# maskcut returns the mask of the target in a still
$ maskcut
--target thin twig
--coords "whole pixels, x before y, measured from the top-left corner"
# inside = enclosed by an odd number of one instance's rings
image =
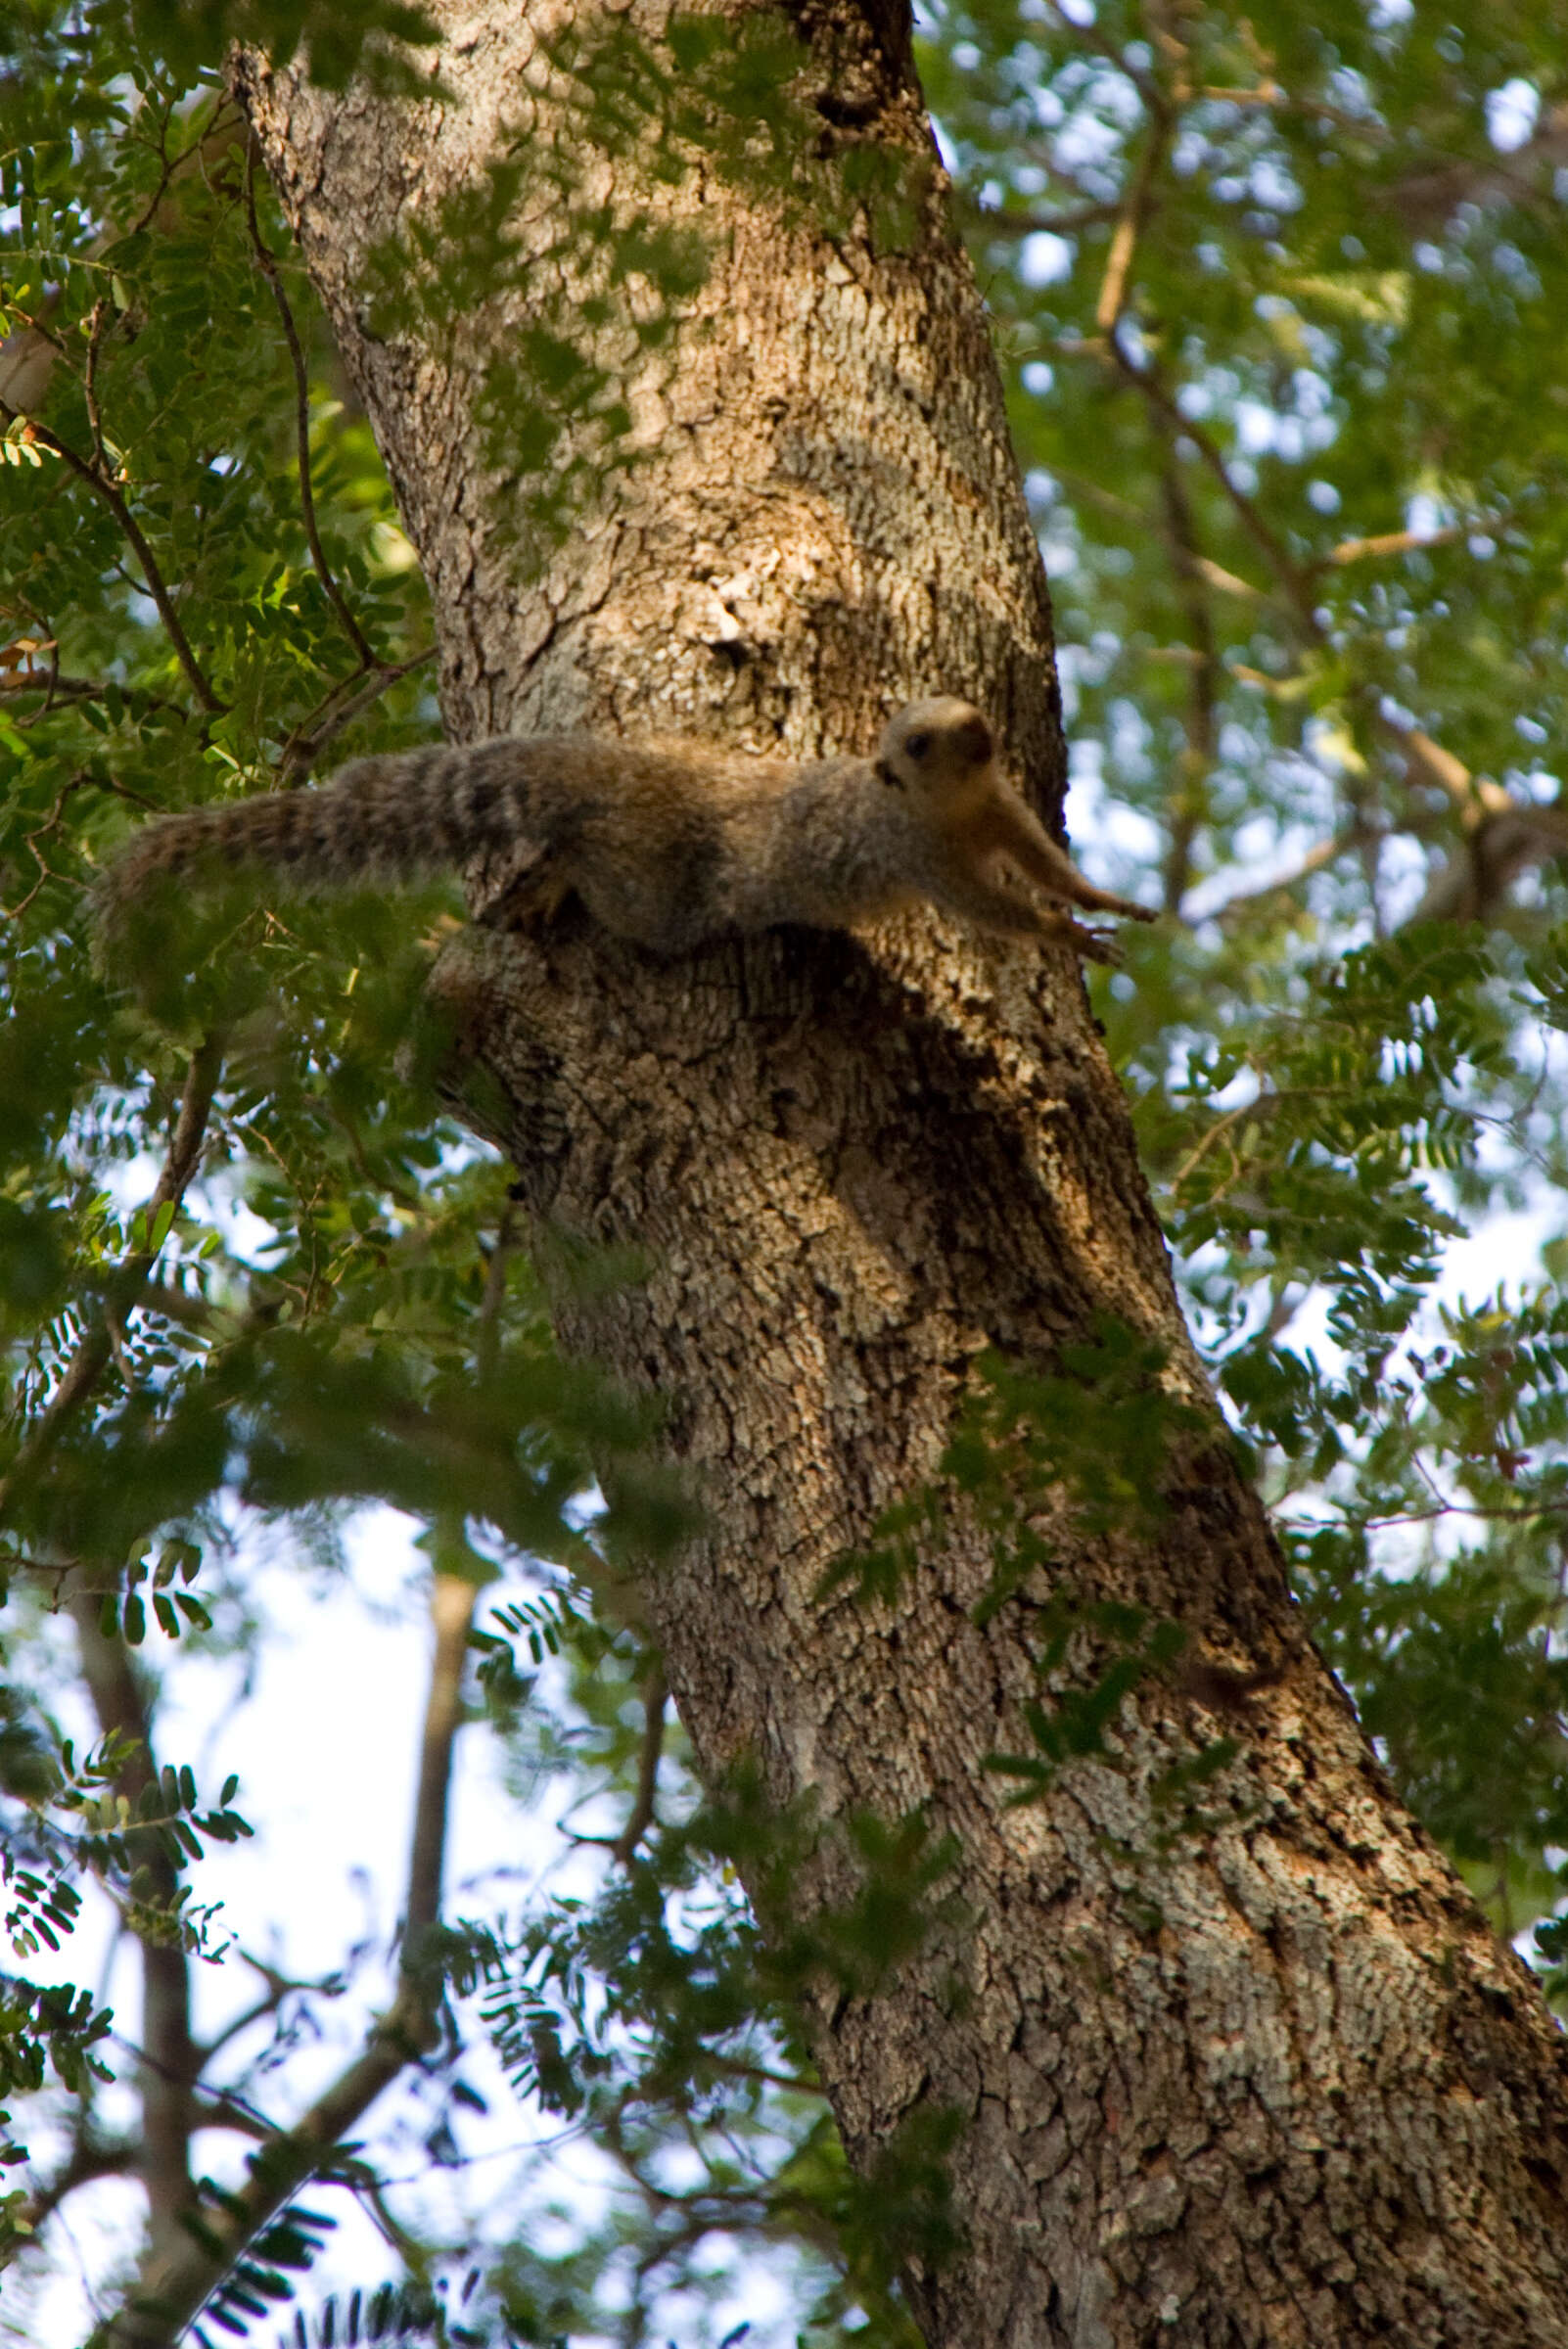
[[[1364,136],[1375,143],[1387,143],[1393,135],[1385,124],[1311,97],[1296,97],[1268,81],[1250,90],[1221,85],[1200,85],[1191,92],[1196,100],[1233,105],[1240,109],[1257,108],[1279,112],[1311,114],[1335,124],[1353,135]]]
[[[245,2184],[217,2212],[205,2213],[204,2236],[187,2240],[146,2272],[105,2329],[107,2340],[142,2349],[169,2349],[263,2228],[317,2172],[384,2090],[435,2044],[442,1978],[424,1961],[429,1932],[438,1919],[447,1829],[453,1745],[463,1718],[462,1681],[477,1589],[466,1577],[438,1572],[431,1600],[436,1635],[429,1684],[403,1911],[402,1949],[397,1990],[390,2010],[373,2025],[363,2049],[293,2128],[267,2138]],[[492,1363],[513,1233],[512,1209],[507,1207],[490,1259],[482,1308],[481,1356]]]
[[[158,181],[129,233],[137,236],[151,225],[177,169],[199,148],[206,133],[202,134],[178,156],[171,158],[167,148],[167,137],[174,111],[174,99],[164,97],[156,137],[149,137],[145,115],[137,125],[137,143],[158,153],[161,167]]]
[[[1168,1186],[1173,1192],[1182,1184],[1201,1162],[1213,1145],[1227,1131],[1243,1120],[1267,1111],[1271,1104],[1271,1096],[1261,1094],[1225,1112],[1209,1128],[1171,1177]]]
[[[1118,221],[1124,207],[1118,202],[1090,202],[1056,212],[1032,212],[986,207],[968,201],[960,206],[977,232],[995,237],[1022,238],[1040,233],[1069,237],[1089,227]]]
[[[237,1322],[240,1316],[227,1313],[200,1290],[188,1291],[169,1283],[148,1279],[138,1300],[140,1310],[192,1328],[208,1329],[226,1319]]]
[[[468,1577],[438,1572],[432,1584],[431,1610],[436,1637],[422,1739],[420,1774],[416,1796],[404,1911],[403,1969],[410,1980],[421,1964],[421,1945],[438,1918],[453,1744],[463,1717],[462,1684],[478,1589]]]
[[[1115,330],[1105,337],[1105,345],[1121,372],[1198,452],[1250,535],[1254,538],[1287,596],[1303,631],[1315,643],[1321,636],[1307,584],[1284,546],[1250,498],[1235,484],[1222,450],[1200,424],[1185,415],[1154,370],[1139,365],[1125,348],[1120,336]]]
[[[19,2214],[21,2227],[35,2235],[56,2210],[79,2188],[106,2176],[123,2176],[136,2169],[140,2149],[133,2141],[98,2143],[87,2140],[78,2143],[54,2177],[36,2188]]]
[[[217,2214],[206,2213],[202,2244],[188,2240],[138,2283],[104,2329],[107,2341],[142,2349],[170,2349],[259,2231],[315,2175],[379,2096],[429,2046],[433,2027],[427,2004],[404,1982],[388,2013],[373,2026],[362,2053],[351,2061],[292,2130],[270,2139],[256,2155],[248,2180]]]
[[[1429,532],[1403,530],[1342,541],[1322,558],[1320,567],[1342,567],[1363,560],[1444,546],[1467,536],[1472,526],[1453,526]]]
[[[14,722],[21,728],[29,728],[58,702],[106,701],[112,690],[118,690],[126,707],[141,714],[169,709],[184,718],[190,714],[181,705],[169,702],[168,698],[126,687],[113,687],[106,681],[50,671],[0,670],[0,701],[35,694],[43,697],[44,708],[26,716],[18,715]],[[104,788],[112,788],[157,814],[164,811],[154,803],[118,784],[109,784],[100,777],[89,778]]]
[[[49,813],[42,822],[23,835],[23,843],[33,857],[37,870],[37,878],[20,901],[10,905],[0,905],[0,913],[9,921],[17,921],[32,902],[50,879],[62,878],[48,864],[37,843],[59,829],[66,803],[75,791],[94,779],[81,770],[61,785]]]
[[[101,297],[94,302],[89,318],[89,331],[83,378],[84,397],[92,439],[94,465],[101,473],[106,465],[106,448],[96,391],[96,372],[106,300]]]
[[[221,714],[226,706],[219,700],[200,665],[186,635],[152,549],[123,496],[108,477],[46,426],[32,419],[29,427],[34,439],[57,455],[113,515],[140,564],[146,584],[196,698],[208,714]],[[0,418],[7,424],[17,421],[17,412],[0,400]]]
[[[175,178],[193,161],[202,168],[204,183],[210,191],[212,183],[206,167],[209,157],[224,153],[243,141],[249,144],[251,133],[242,110],[226,95],[218,100],[212,117],[191,142],[172,157],[167,152],[165,140],[173,113],[172,106],[166,107],[157,144],[161,165],[160,180],[126,235],[135,236],[153,224]],[[142,143],[154,146],[150,138]]]
[[[1178,912],[1190,881],[1192,850],[1205,809],[1205,785],[1216,761],[1218,682],[1221,673],[1217,638],[1198,540],[1197,525],[1176,456],[1173,434],[1167,423],[1162,434],[1161,485],[1168,538],[1174,550],[1181,599],[1185,605],[1188,636],[1197,655],[1184,722],[1187,741],[1182,764],[1185,770],[1173,802],[1169,844],[1165,863],[1165,899],[1169,911]]]
[[[1487,1506],[1444,1499],[1428,1509],[1407,1511],[1380,1517],[1370,1517],[1357,1521],[1367,1529],[1430,1522],[1451,1515],[1461,1515],[1488,1521],[1516,1522],[1568,1514],[1568,1498],[1556,1499],[1544,1498],[1537,1502],[1513,1506]]]
[[[433,658],[437,649],[433,643],[399,663],[376,663],[367,683],[359,684],[364,672],[356,670],[331,687],[315,709],[293,729],[278,758],[278,776],[285,783],[313,764],[323,749],[391,685]],[[334,708],[343,694],[350,696]],[[349,689],[358,685],[360,690],[350,693]]]
[[[1268,600],[1266,592],[1208,557],[1194,554],[1193,570],[1208,585],[1221,592],[1246,600],[1260,602]]]
[[[191,2170],[194,2089],[201,2063],[191,2028],[189,1958],[180,1942],[145,1930],[139,1934],[143,2017],[137,2070],[142,2141],[136,2165],[147,2196],[151,2239],[163,2252],[175,2239],[195,2193]],[[80,1589],[68,1602],[75,1627],[81,1673],[102,1733],[118,1737],[124,1755],[114,1783],[136,1819],[140,1801],[159,1781],[146,1683],[136,1675],[126,1643],[101,1629],[99,1601]],[[144,1833],[137,1859],[157,1908],[169,1911],[179,1895],[178,1869],[156,1835]]]
[[[1382,720],[1383,729],[1424,776],[1445,794],[1460,813],[1474,818],[1479,811],[1497,814],[1513,811],[1518,806],[1503,787],[1485,777],[1478,777],[1453,753],[1437,743],[1418,726],[1406,727],[1390,717]]]
[[[1139,202],[1160,140],[1152,134],[1139,170],[1139,183],[1127,203],[1095,311],[1100,334],[1077,348],[1108,355],[1127,381],[1140,391],[1170,432],[1179,432],[1190,442],[1265,557],[1304,641],[1319,645],[1323,632],[1313,601],[1312,580],[1327,568],[1447,544],[1466,534],[1464,525],[1429,532],[1400,531],[1343,541],[1318,560],[1298,566],[1253,500],[1238,485],[1221,448],[1200,423],[1184,415],[1154,365],[1142,365],[1130,355],[1117,328],[1125,307],[1127,274],[1134,245]],[[1374,723],[1454,805],[1478,857],[1487,822],[1528,812],[1499,784],[1476,777],[1419,728],[1406,728],[1375,709]],[[1348,836],[1340,835],[1310,856],[1296,876],[1298,882],[1357,842],[1375,856],[1377,840],[1359,809]],[[1188,574],[1227,592],[1255,598],[1260,592],[1196,552],[1195,545],[1185,553]],[[1295,103],[1267,80],[1254,92],[1204,90],[1196,94],[1244,104],[1285,106]],[[1529,846],[1531,857],[1559,852],[1552,826],[1544,825]],[[1139,84],[1145,103],[1167,119],[1160,94]],[[1096,48],[1109,49],[1103,37],[1088,36]],[[1249,896],[1273,895],[1284,883]],[[1513,865],[1526,860],[1525,852],[1515,851]],[[1335,109],[1312,109],[1332,116]],[[1061,18],[1060,0],[1050,0]]]
[[[351,2190],[389,2245],[411,2272],[416,2269],[425,2248],[419,2237],[402,2226],[392,2209],[379,2180],[373,2177],[359,2176],[352,2181]]]
[[[1051,467],[1051,479],[1074,495],[1142,532],[1147,530],[1149,518],[1146,509],[1069,469],[1058,465]],[[1257,603],[1269,601],[1268,591],[1236,575],[1207,557],[1194,553],[1190,559],[1198,576],[1219,591]],[[1085,346],[1082,345],[1073,355],[1080,355]]]

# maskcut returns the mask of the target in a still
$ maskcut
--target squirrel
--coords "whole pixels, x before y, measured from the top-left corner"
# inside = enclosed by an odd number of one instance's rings
[[[992,727],[971,703],[944,696],[907,705],[886,725],[875,759],[835,757],[801,764],[686,743],[623,744],[582,735],[502,736],[466,747],[438,746],[354,760],[325,786],[165,816],[144,828],[110,869],[96,894],[100,933],[111,937],[160,877],[185,876],[208,864],[265,863],[303,885],[356,885],[458,866],[483,850],[530,852],[533,906],[552,912],[573,891],[606,931],[668,957],[724,932],[757,932],[784,922],[842,929],[924,901],[990,932],[1064,944],[1099,963],[1119,959],[1115,940],[1033,899],[1004,863],[1052,900],[1151,921],[1151,910],[1088,883],[999,772]]]

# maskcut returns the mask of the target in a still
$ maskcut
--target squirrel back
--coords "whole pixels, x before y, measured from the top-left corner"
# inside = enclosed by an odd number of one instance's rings
[[[1151,919],[1143,908],[1092,887],[1075,868],[997,770],[992,729],[974,706],[945,697],[910,705],[888,724],[876,760],[834,758],[800,765],[691,743],[623,744],[580,735],[519,736],[357,760],[323,788],[272,794],[161,818],[144,828],[104,877],[95,904],[100,935],[110,942],[161,880],[254,862],[274,868],[300,886],[358,886],[456,868],[488,849],[540,868],[556,900],[574,891],[607,931],[668,955],[725,930],[754,931],[788,922],[844,928],[922,899],[1003,934],[1062,940],[1097,959],[1111,959],[1110,941],[1039,906],[993,868],[1003,858],[1050,898]]]

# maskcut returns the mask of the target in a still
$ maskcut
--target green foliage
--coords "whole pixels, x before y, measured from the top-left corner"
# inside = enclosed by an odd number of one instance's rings
[[[941,1888],[955,1856],[916,1816],[895,1825],[855,1819],[830,1854],[806,1812],[781,1819],[753,1773],[740,1772],[726,1795],[655,1835],[648,1854],[590,1902],[568,1900],[538,1913],[510,1944],[471,1929],[465,1958],[484,1979],[481,2013],[513,2085],[563,2120],[592,2127],[651,2204],[649,2224],[629,2234],[624,2212],[613,2214],[594,2245],[554,2261],[513,2252],[499,2305],[523,2341],[564,2338],[607,2322],[598,2294],[634,2245],[642,2283],[683,2263],[696,2235],[741,2230],[832,2247],[833,2264],[810,2314],[809,2340],[873,2349],[913,2349],[917,2338],[894,2289],[899,2262],[913,2255],[939,2266],[957,2246],[946,2162],[959,2123],[949,2111],[918,2105],[864,2179],[850,2173],[800,2039],[803,1994],[871,1997],[906,1964],[927,1962],[961,1921]],[[794,1889],[806,1868],[825,1869],[842,1891],[802,1920]]]
[[[1016,1783],[1013,1804],[1042,1800],[1069,1760],[1107,1755],[1106,1733],[1126,1701],[1147,1675],[1173,1663],[1186,1641],[1179,1624],[1150,1619],[1146,1610],[1110,1603],[1074,1603],[1065,1597],[1047,1605],[1038,1627],[1041,1639],[1036,1662],[1042,1677],[1061,1674],[1075,1645],[1090,1641],[1099,1651],[1090,1677],[1077,1664],[1072,1682],[1048,1700],[1031,1699],[1022,1712],[1036,1751],[989,1755],[984,1767]]]
[[[250,2321],[263,2317],[294,2297],[293,2277],[308,2273],[336,2223],[331,2216],[294,2204],[281,2219],[257,2234],[249,2254],[232,2267],[203,2312],[205,2322],[192,2328],[203,2349],[213,2349],[206,2325],[211,2324],[233,2338],[247,2333]],[[237,2199],[209,2179],[201,2181],[202,2202],[185,2218],[188,2231],[199,2238],[211,2233],[203,2211],[234,2209]],[[394,2288],[389,2286],[385,2302],[388,2316],[402,2297]],[[399,2337],[384,2323],[379,2335],[371,2331],[367,2337]],[[133,2298],[130,2305],[153,2308],[158,2304]]]
[[[1041,0],[965,0],[941,12],[920,53],[989,302],[1051,578],[1078,785],[1069,815],[1117,887],[1144,869],[1175,918],[1130,944],[1129,976],[1094,982],[1195,1322],[1285,1534],[1303,1599],[1400,1783],[1512,1934],[1560,1898],[1562,1541],[1567,1426],[1557,1353],[1565,1224],[1561,757],[1568,717],[1568,439],[1559,365],[1568,260],[1547,123],[1563,90],[1560,26],[1532,0],[1440,12],[1201,5],[1158,25],[1134,0],[1104,0],[1083,23]],[[1446,1267],[1460,1237],[1497,1214],[1522,1218],[1471,1304]]]
[[[457,2349],[498,2338],[494,2334],[446,2328],[442,2307],[425,2287],[406,2283],[330,2296],[318,2310],[310,2326],[298,2311],[289,2339],[295,2349],[355,2349],[360,2342],[433,2341],[444,2349],[448,2341]],[[193,2335],[204,2349],[215,2349],[203,2327],[196,2327]],[[518,2337],[508,2332],[499,2337],[509,2344]]]
[[[984,0],[944,12],[942,41],[923,58],[935,109],[954,146],[1015,389],[1015,430],[1039,484],[1082,730],[1103,747],[1115,793],[1148,811],[1176,857],[1180,896],[1206,871],[1259,864],[1260,813],[1319,823],[1331,799],[1386,836],[1431,819],[1438,840],[1453,841],[1462,812],[1434,803],[1432,773],[1393,760],[1385,725],[1411,717],[1470,770],[1505,778],[1533,766],[1532,746],[1562,739],[1566,422],[1555,370],[1565,264],[1548,158],[1498,153],[1488,111],[1512,90],[1538,93],[1544,121],[1561,82],[1560,27],[1532,0],[1450,13],[1197,7],[1159,41],[1132,0],[1106,0],[1086,33],[1028,0]],[[1353,911],[1365,886],[1351,853],[1321,910]],[[1278,906],[1231,947],[1269,954]]]
[[[42,1985],[0,1974],[0,2096],[39,2093],[51,2074],[69,2095],[84,2099],[94,2079],[107,2081],[113,2074],[93,2050],[105,2042],[114,2024],[110,2010],[96,2006],[90,1994],[69,1983]],[[57,1879],[33,1892],[37,1880],[14,1868],[7,1854],[6,1880],[20,1896],[5,1919],[15,1947],[26,1956],[28,1941],[59,1947],[48,1927],[51,1923],[68,1933],[73,1926],[78,1904],[72,1888]],[[8,2264],[33,2235],[25,2188],[0,2189],[0,2263]],[[11,2112],[0,2109],[0,2169],[17,2167],[27,2159],[27,2148],[11,2135]]]
[[[671,2305],[694,2345],[728,2322],[715,2243],[790,2252],[796,2330],[816,2349],[913,2349],[892,2278],[899,2255],[949,2256],[951,2115],[920,2106],[871,2178],[852,2177],[800,2041],[800,1994],[872,1996],[899,1966],[943,1970],[950,1857],[921,1819],[853,1821],[833,1847],[740,1781],[724,1806],[699,1807],[681,1747],[650,1748],[650,1664],[619,1606],[623,1566],[679,1538],[689,1504],[645,1466],[649,1413],[557,1363],[497,1175],[431,1106],[421,993],[447,898],[300,903],[220,893],[107,972],[83,951],[83,894],[135,822],[430,735],[429,615],[370,438],[217,79],[229,36],[439,95],[415,12],[378,0],[330,8],[150,4],[12,10],[0,34],[0,320],[35,375],[0,421],[0,1341],[17,1384],[2,1428],[0,1822],[16,1975],[0,1999],[0,2093],[94,2130],[112,2016],[43,1966],[69,1949],[92,1869],[144,1948],[221,1958],[198,1860],[247,1825],[151,1742],[158,1683],[197,1655],[250,1654],[257,1625],[232,1557],[237,1527],[271,1529],[329,1564],[342,1512],[367,1498],[412,1510],[442,1574],[505,1578],[474,1642],[518,1792],[558,1779],[610,1844],[652,1781],[659,1799],[631,1865],[424,1936],[409,1965],[443,1986],[428,2157],[456,2161],[453,2116],[473,2109],[460,2018],[477,2010],[529,2106],[600,2162],[597,2201],[553,2185],[547,2144],[504,2241],[395,2240],[403,2276],[295,2309],[294,2340],[543,2341],[655,2330]],[[1130,0],[1077,25],[1040,0],[980,0],[930,19],[923,56],[992,309],[1052,576],[1093,859],[1160,873],[1172,916],[1097,990],[1203,1343],[1280,1522],[1304,1602],[1400,1783],[1510,1933],[1531,1923],[1554,1996],[1566,1985],[1562,1536],[1568,1482],[1564,1062],[1568,940],[1557,854],[1568,587],[1561,344],[1568,253],[1547,149],[1494,147],[1487,106],[1561,103],[1560,30],[1527,0],[1446,12],[1198,6],[1153,30]],[[543,181],[555,241],[530,257],[530,318],[480,402],[501,513],[532,561],[635,459],[631,393],[700,299],[708,254],[683,207],[700,170],[797,226],[897,248],[927,166],[824,119],[783,20],[675,16],[657,49],[614,13],[558,49],[573,127],[548,156],[525,139],[382,261],[377,325],[447,347],[522,267],[513,207]],[[1041,1680],[998,1774],[1028,1801],[1084,1756],[1115,1767],[1117,1709],[1151,1676],[1180,1671],[1177,1630],[1134,1608],[1087,1607],[1060,1575],[1064,1543],[1156,1533],[1172,1462],[1204,1441],[1155,1351],[1111,1324],[1044,1375],[990,1360],[933,1489],[905,1500],[836,1580],[887,1599],[962,1509],[992,1542],[982,1615],[1029,1605]],[[49,1609],[84,1588],[150,1729],[76,1757],[49,1716],[67,1681]],[[275,2324],[319,2261],[330,2214],[289,2202],[221,2280],[199,2338]],[[1173,1758],[1141,1884],[1154,1912],[1163,1853],[1202,1825],[1232,1742]],[[1458,1234],[1528,1209],[1533,1227],[1467,1301],[1444,1268]],[[375,2143],[330,2149],[320,2182],[388,2215]],[[587,168],[599,154],[639,159],[640,188],[606,207]],[[291,1988],[278,2063],[333,1988]],[[26,2239],[25,2194],[0,2193],[0,2258]],[[218,2229],[237,2196],[205,2182],[192,2224]],[[182,1101],[199,1129],[189,1167],[174,1167]]]
[[[86,1785],[68,1782],[56,1799],[57,1807],[80,1822],[73,1840],[76,1859],[81,1865],[128,1874],[133,1895],[144,1878],[136,1865],[136,1854],[155,1848],[175,1867],[204,1858],[203,1837],[229,1844],[252,1834],[246,1819],[230,1808],[239,1780],[231,1774],[223,1783],[217,1810],[199,1811],[195,1775],[189,1767],[166,1766],[147,1782],[134,1805],[120,1792],[91,1792]],[[92,1766],[100,1783],[106,1773],[101,1760]],[[71,1767],[69,1743],[63,1761],[68,1774]]]
[[[192,1769],[166,1766],[133,1803],[116,1785],[138,1749],[121,1734],[109,1734],[78,1763],[69,1738],[55,1755],[30,1722],[26,1769],[8,1771],[0,1876],[9,1899],[2,1922],[16,1959],[26,1964],[44,1950],[57,1955],[81,1921],[80,1879],[89,1871],[115,1898],[123,1923],[146,1944],[216,1962],[226,1945],[213,1943],[216,1904],[197,1905],[192,1885],[177,1882],[178,1871],[204,1856],[204,1841],[233,1843],[252,1834],[247,1820],[230,1807],[239,1781],[226,1780],[216,1810],[201,1810]],[[0,2000],[0,2094],[38,2093],[50,2077],[78,2099],[114,2074],[95,2050],[109,2039],[114,2015],[69,1984],[39,1984],[12,1975]],[[30,2232],[21,2194],[0,2202],[0,2262],[12,2256]],[[25,2146],[0,2133],[0,2165],[26,2160]],[[17,1713],[16,1692],[4,1689],[6,1704]]]
[[[73,1931],[80,1909],[80,1895],[73,1884],[58,1873],[45,1878],[16,1865],[11,1854],[0,1855],[0,1861],[14,1904],[2,1919],[16,1955],[22,1958],[35,1957],[41,1945],[58,1952],[62,1938]]]
[[[47,2061],[67,2088],[81,2089],[88,2074],[109,2078],[106,2068],[92,2051],[112,2028],[109,2013],[95,2007],[89,1995],[68,1984],[34,1988],[13,1980],[6,1983],[6,2030],[0,2050],[5,2068],[6,2094],[41,2086]]]
[[[82,80],[99,90],[131,59],[139,77],[157,61],[183,88],[218,71],[230,43],[265,43],[268,55],[280,65],[304,48],[313,81],[338,89],[354,73],[387,90],[424,94],[429,82],[400,52],[402,45],[426,46],[438,36],[428,12],[399,0],[95,0],[84,8],[68,11],[43,0],[24,0],[8,11],[3,36],[8,61],[33,83]]]

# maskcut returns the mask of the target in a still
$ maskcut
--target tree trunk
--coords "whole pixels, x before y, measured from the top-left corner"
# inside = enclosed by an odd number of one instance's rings
[[[964,1519],[886,1604],[818,1595],[822,1574],[938,1465],[977,1350],[989,1343],[1039,1368],[1115,1317],[1169,1348],[1166,1386],[1210,1407],[1119,1094],[1069,955],[998,945],[921,914],[853,937],[782,931],[662,964],[580,924],[468,939],[438,975],[537,1225],[646,1251],[647,1280],[589,1306],[563,1301],[561,1333],[671,1399],[673,1450],[699,1480],[711,1533],[648,1581],[645,1600],[704,1773],[756,1756],[774,1802],[809,1799],[823,1822],[923,1812],[953,1838],[966,1926],[940,1934],[874,1998],[822,1992],[813,2044],[852,2160],[865,2171],[912,2113],[954,2107],[963,2122],[950,2160],[962,2247],[909,2264],[912,2304],[932,2344],[1270,2343],[1568,2343],[1568,2074],[1541,1997],[1385,1784],[1341,1694],[1303,1637],[1262,1507],[1222,1444],[1175,1462],[1158,1530],[1085,1540],[1054,1512],[1055,1575],[1077,1602],[1129,1601],[1187,1630],[1185,1674],[1146,1679],[1120,1711],[1105,1750],[1063,1769],[1038,1804],[1012,1808],[987,1757],[1025,1746],[1044,1571],[982,1626],[988,1539]],[[791,100],[814,130],[793,191],[781,196],[693,151],[685,176],[661,173],[633,136],[594,152],[545,46],[566,20],[550,7],[439,8],[441,94],[418,105],[320,92],[252,57],[238,69],[247,104],[378,435],[435,597],[450,735],[558,728],[693,734],[770,752],[866,748],[900,701],[941,689],[986,706],[1038,805],[1059,819],[1065,763],[1045,596],[977,289],[950,224],[898,0],[811,9]],[[566,315],[625,397],[631,434],[562,545],[529,568],[514,529],[526,491],[491,365]],[[510,199],[516,255],[440,331],[409,332],[367,290],[450,226],[503,154],[523,174]],[[707,232],[709,274],[661,337],[657,296],[583,243],[586,204]],[[1238,1752],[1206,1792],[1203,1829],[1162,1840],[1161,1778],[1227,1732]],[[903,198],[828,217],[823,191],[846,155],[897,168]],[[851,1880],[829,1834],[797,1901],[842,1898]],[[660,18],[636,4],[582,23],[657,39]],[[557,484],[590,444],[579,422],[547,454]],[[470,876],[482,905],[505,876]]]

